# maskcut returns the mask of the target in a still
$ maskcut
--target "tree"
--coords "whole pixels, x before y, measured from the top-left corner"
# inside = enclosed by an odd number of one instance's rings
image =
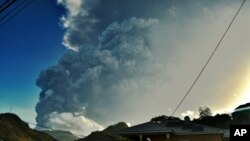
[[[200,107],[199,110],[199,119],[203,119],[203,118],[212,116],[212,112],[210,108],[206,107]]]
[[[177,117],[168,116],[164,115],[160,115],[162,116],[157,116],[151,119],[150,121],[153,122],[160,122],[161,123],[174,120],[181,120]]]
[[[217,114],[214,116],[210,116],[204,117],[201,119],[202,118],[194,119],[193,122],[200,124],[206,125],[208,126],[215,127],[223,129],[229,129],[229,127],[232,122],[232,117],[228,114]]]

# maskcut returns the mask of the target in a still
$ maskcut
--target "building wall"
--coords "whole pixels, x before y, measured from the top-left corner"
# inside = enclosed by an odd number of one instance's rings
[[[166,136],[167,135],[163,135],[147,136],[143,136],[143,137],[142,141],[147,141],[146,138],[150,138],[151,141],[222,141],[222,139],[221,135],[215,134],[213,135],[193,135],[177,136],[171,136],[168,140]],[[139,137],[138,136],[138,141],[139,141]]]
[[[222,141],[222,139],[221,135],[216,134],[214,135],[200,135],[184,136],[177,136],[173,137],[173,140],[171,141]]]

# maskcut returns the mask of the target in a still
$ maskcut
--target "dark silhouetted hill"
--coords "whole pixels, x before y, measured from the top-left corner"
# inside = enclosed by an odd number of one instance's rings
[[[127,124],[125,122],[122,122],[118,123],[114,125],[108,127],[102,131],[97,131],[93,132],[88,136],[82,139],[76,140],[79,141],[128,141],[128,139],[127,139],[115,134],[114,132],[125,128],[128,128]]]
[[[57,141],[57,140],[46,134],[46,133],[34,130],[29,128],[29,125],[21,120],[17,115],[9,113],[3,113],[5,114],[0,114],[0,141]]]
[[[44,132],[56,139],[60,141],[76,141],[74,140],[78,139],[78,137],[70,132],[68,131],[61,131],[59,130],[51,131],[45,130],[47,131],[42,131]]]

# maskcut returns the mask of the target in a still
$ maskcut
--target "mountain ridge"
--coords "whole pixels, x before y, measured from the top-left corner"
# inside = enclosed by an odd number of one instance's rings
[[[10,113],[4,113],[0,114],[0,141],[58,141],[49,135],[43,132],[35,130],[30,128],[28,124],[21,120],[17,115]]]

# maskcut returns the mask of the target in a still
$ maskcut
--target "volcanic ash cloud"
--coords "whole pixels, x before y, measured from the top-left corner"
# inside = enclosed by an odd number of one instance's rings
[[[76,133],[85,135],[94,130],[99,130],[111,123],[123,120],[129,122],[150,116],[164,112],[168,109],[166,104],[172,105],[177,102],[173,100],[166,102],[171,93],[171,89],[168,89],[169,70],[174,69],[175,64],[169,67],[168,58],[171,62],[172,49],[178,49],[178,43],[175,39],[183,39],[182,42],[191,37],[191,33],[186,34],[185,31],[191,24],[190,19],[190,15],[203,16],[208,13],[211,4],[205,0],[198,2],[195,0],[190,0],[190,4],[184,0],[180,1],[170,0],[76,0],[58,0],[58,4],[62,5],[66,8],[67,12],[61,19],[65,34],[62,42],[64,46],[68,48],[67,52],[62,56],[57,64],[41,71],[36,84],[41,89],[39,101],[36,106],[37,115],[36,120],[39,125],[47,126],[56,129],[69,130]],[[146,112],[148,108],[155,109],[151,115]],[[179,62],[178,58],[173,60]]]

